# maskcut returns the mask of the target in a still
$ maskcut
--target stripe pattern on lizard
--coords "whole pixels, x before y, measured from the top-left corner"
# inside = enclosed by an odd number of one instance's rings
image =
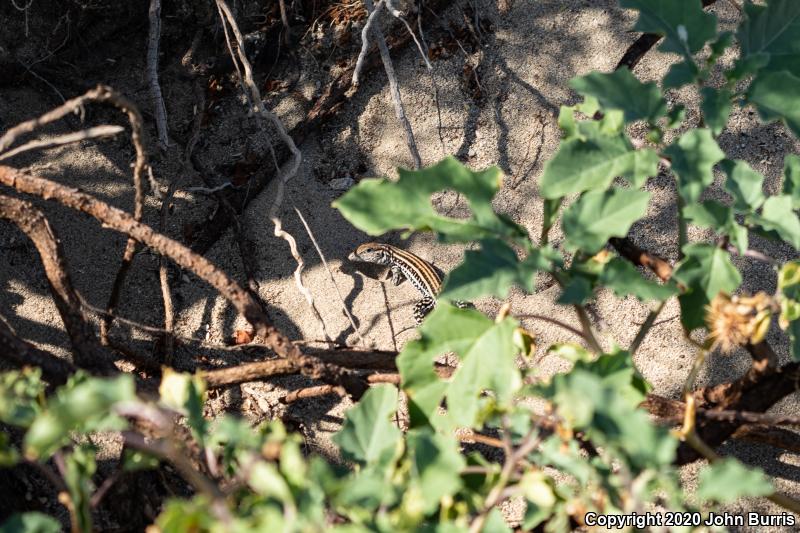
[[[389,266],[389,275],[394,285],[398,285],[407,279],[418,291],[423,298],[414,305],[414,317],[418,325],[422,323],[426,315],[435,307],[437,297],[442,285],[443,274],[434,266],[413,253],[387,244],[369,242],[361,245],[349,256],[351,260],[360,261]],[[466,307],[470,304],[458,302],[453,303],[460,307]]]

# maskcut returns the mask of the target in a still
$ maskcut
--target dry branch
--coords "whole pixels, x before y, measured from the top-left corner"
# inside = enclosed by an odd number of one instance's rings
[[[77,132],[58,136],[48,139],[38,139],[30,142],[1,154],[0,155],[0,161],[7,159],[24,152],[37,149],[41,149],[70,144],[90,139],[115,136],[125,130],[121,126],[109,125],[103,125],[85,129]]]
[[[68,207],[91,215],[107,227],[126,234],[160,254],[165,255],[182,267],[189,270],[212,286],[224,297],[254,326],[256,334],[277,354],[288,359],[297,365],[303,375],[329,383],[344,386],[348,393],[358,400],[368,387],[365,381],[352,371],[327,363],[316,357],[305,354],[284,335],[270,323],[260,306],[247,292],[209,261],[176,241],[156,232],[148,226],[136,220],[132,216],[85,193],[37,176],[28,175],[10,167],[0,166],[0,183],[21,192],[50,200],[54,200]]]
[[[244,364],[233,367],[216,370],[210,370],[202,372],[201,374],[210,388],[217,388],[242,383],[261,380],[270,377],[298,373],[300,368],[288,359],[272,359],[270,360]]]
[[[372,29],[372,34],[376,42],[384,68],[388,78],[390,91],[394,105],[396,117],[403,127],[407,144],[413,160],[414,168],[419,170],[422,166],[422,162],[414,137],[413,130],[406,116],[403,105],[396,76],[386,40],[380,28],[375,25]],[[364,3],[370,16],[375,9],[371,0],[364,0]]]
[[[166,150],[169,146],[167,120],[166,110],[161,91],[158,78],[158,61],[159,45],[161,30],[161,0],[151,0],[149,8],[149,30],[147,54],[147,78],[155,113],[156,123],[159,141],[159,145],[162,150]]]
[[[81,302],[72,285],[58,240],[43,214],[29,203],[0,194],[0,218],[9,220],[28,236],[36,247],[41,259],[54,301],[75,351],[75,362],[79,367],[93,370],[102,373],[115,373],[116,369],[110,356],[98,343],[93,329],[82,312]]]

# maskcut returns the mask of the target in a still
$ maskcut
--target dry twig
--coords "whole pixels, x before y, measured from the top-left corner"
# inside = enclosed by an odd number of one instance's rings
[[[415,142],[413,130],[406,116],[400,94],[396,76],[385,38],[382,31],[376,26],[372,28],[372,33],[375,40],[389,81],[390,91],[394,105],[396,117],[401,124],[404,130],[408,147],[413,160],[414,168],[419,170],[422,166],[422,163],[417,146]],[[365,5],[371,16],[375,9],[371,0],[364,0]]]
[[[115,136],[125,130],[121,126],[111,125],[102,125],[75,132],[58,136],[48,139],[38,139],[27,143],[4,153],[0,154],[0,161],[7,159],[24,152],[37,149],[42,149],[74,143],[90,139]]]
[[[166,110],[161,91],[158,78],[158,61],[159,45],[161,30],[161,0],[151,0],[149,8],[149,30],[147,54],[147,77],[154,108],[160,149],[166,150],[169,146],[167,119]]]

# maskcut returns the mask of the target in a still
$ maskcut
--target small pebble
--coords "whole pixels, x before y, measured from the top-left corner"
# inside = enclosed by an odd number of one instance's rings
[[[475,149],[476,148],[471,147],[468,152],[468,156],[471,158],[476,157],[477,153]]]
[[[355,185],[355,180],[349,176],[347,177],[333,179],[329,182],[329,186],[334,190],[347,190]]]

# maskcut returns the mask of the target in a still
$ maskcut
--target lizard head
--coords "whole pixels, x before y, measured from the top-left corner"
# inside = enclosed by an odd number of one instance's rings
[[[370,242],[360,245],[349,257],[350,260],[367,262],[383,265],[388,265],[390,262],[390,256],[384,245],[378,243]]]

